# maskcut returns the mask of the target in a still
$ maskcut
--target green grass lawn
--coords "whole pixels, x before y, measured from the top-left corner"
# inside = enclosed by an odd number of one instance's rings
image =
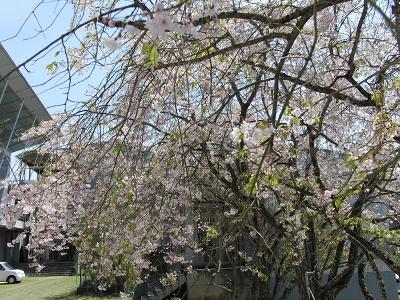
[[[96,297],[92,296],[76,295],[75,292],[77,285],[77,278],[73,276],[40,276],[36,277],[26,277],[20,284],[14,284],[0,283],[0,300],[35,300],[37,299],[48,300],[108,300],[122,299],[118,297]]]

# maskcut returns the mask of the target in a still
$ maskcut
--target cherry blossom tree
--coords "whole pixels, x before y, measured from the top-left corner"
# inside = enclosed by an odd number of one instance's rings
[[[73,103],[67,92],[65,111],[54,119],[26,133],[23,138],[47,137],[37,152],[49,156],[45,176],[34,184],[16,187],[11,191],[4,206],[8,224],[25,213],[30,213],[30,247],[35,257],[48,248],[63,250],[69,242],[77,247],[82,263],[95,270],[98,278],[106,283],[117,275],[139,283],[149,272],[158,270],[151,256],[162,248],[165,262],[184,265],[190,273],[192,261],[179,250],[185,248],[206,256],[217,266],[222,262],[215,250],[231,258],[235,271],[248,273],[252,280],[251,299],[284,299],[296,288],[301,299],[334,299],[356,272],[365,298],[373,299],[364,281],[366,265],[375,270],[383,299],[386,292],[376,264],[377,259],[400,276],[399,243],[399,93],[400,7],[398,1],[353,0],[277,1],[174,1],[164,2],[73,0],[74,17],[67,32],[18,67],[22,67],[52,50],[57,51],[55,59],[47,68],[52,79],[63,80],[68,92],[78,83],[101,73],[103,81],[88,90],[89,97]],[[233,278],[229,287],[231,299],[236,299],[238,282]],[[244,251],[237,246],[239,238],[248,241],[251,251]],[[202,232],[202,241],[196,238],[195,232]]]

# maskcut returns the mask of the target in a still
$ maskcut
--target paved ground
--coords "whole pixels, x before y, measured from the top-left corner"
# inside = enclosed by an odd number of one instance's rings
[[[75,295],[75,290],[78,282],[76,276],[40,276],[38,277],[26,277],[20,284],[12,284],[0,283],[0,299],[3,300],[73,300],[113,300],[120,299],[122,298],[104,297],[96,297]]]

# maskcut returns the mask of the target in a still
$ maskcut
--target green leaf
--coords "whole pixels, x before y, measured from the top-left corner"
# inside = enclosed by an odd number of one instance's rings
[[[123,144],[115,146],[112,150],[112,154],[115,156],[117,156],[124,150],[125,146]]]
[[[144,65],[150,67],[157,67],[158,65],[158,49],[156,44],[154,43],[144,43],[142,46],[142,54],[145,56]]]
[[[267,274],[260,272],[259,274],[258,272],[258,277],[259,277],[261,281],[266,282],[267,282],[269,278]]]
[[[238,156],[239,160],[245,160],[249,155],[249,149],[247,148],[243,148],[239,150]],[[240,133],[239,135],[239,139],[242,140],[243,140],[243,133]]]
[[[209,240],[216,238],[219,236],[219,233],[217,229],[213,227],[208,227],[206,233],[206,239]]]
[[[152,65],[156,67],[158,64],[158,50],[155,44],[154,43],[150,49],[149,54],[149,58]]]
[[[367,173],[364,171],[360,171],[357,175],[357,176],[360,180],[364,180],[366,177]]]
[[[378,90],[376,90],[372,92],[371,97],[372,99],[375,103],[377,107],[382,107],[384,103],[384,100],[382,92]]]
[[[335,206],[338,210],[343,202],[343,199],[342,198],[338,198],[336,199],[335,200]]]
[[[349,218],[342,221],[342,224],[347,226],[348,225],[356,225],[360,224],[365,221],[363,218],[357,217],[351,217],[353,218]]]
[[[213,46],[206,47],[204,48],[202,44],[198,42],[193,45],[194,51],[195,53],[193,58],[196,59],[200,58],[205,57],[218,50]],[[218,57],[219,60],[224,60],[225,58]]]
[[[266,122],[262,121],[260,121],[256,126],[256,127],[261,129],[265,129],[269,126],[268,125]]]
[[[290,123],[293,125],[300,125],[301,123],[301,119],[297,117],[294,117],[292,118]]]
[[[400,77],[396,77],[394,80],[394,88],[396,89],[400,89]]]
[[[289,107],[287,106],[284,111],[284,115],[286,116],[290,116],[293,110]]]
[[[357,167],[356,160],[351,159],[351,156],[349,154],[345,154],[344,157],[345,163],[346,165],[350,170],[355,171]]]
[[[47,69],[48,74],[52,75],[55,74],[59,65],[59,62],[55,61],[52,62],[46,66],[46,71]]]
[[[243,188],[244,192],[248,195],[255,195],[257,191],[258,187],[258,184],[256,180],[256,176],[254,173],[249,179],[248,183],[245,184]]]
[[[271,187],[275,186],[279,184],[279,178],[272,174],[269,174],[265,176],[264,175],[263,179],[269,187]]]
[[[148,53],[150,49],[150,43],[144,43],[142,46],[142,54],[148,54]]]
[[[226,55],[222,54],[223,55],[220,55],[217,57],[219,62],[222,63],[224,63],[226,60]]]

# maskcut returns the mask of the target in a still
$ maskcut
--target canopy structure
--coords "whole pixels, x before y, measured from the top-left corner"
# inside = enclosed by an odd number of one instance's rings
[[[39,153],[35,150],[28,150],[30,151],[25,151],[17,155],[17,158],[26,166],[30,169],[34,171],[38,174],[42,174],[44,170],[46,163],[49,163],[51,160],[50,155],[42,154]]]
[[[39,124],[41,121],[50,120],[51,117],[31,87],[19,71],[15,70],[12,74],[4,78],[9,72],[17,67],[1,44],[0,45],[0,147],[9,152],[14,152],[23,149],[26,145],[19,138],[22,133],[33,126]]]

